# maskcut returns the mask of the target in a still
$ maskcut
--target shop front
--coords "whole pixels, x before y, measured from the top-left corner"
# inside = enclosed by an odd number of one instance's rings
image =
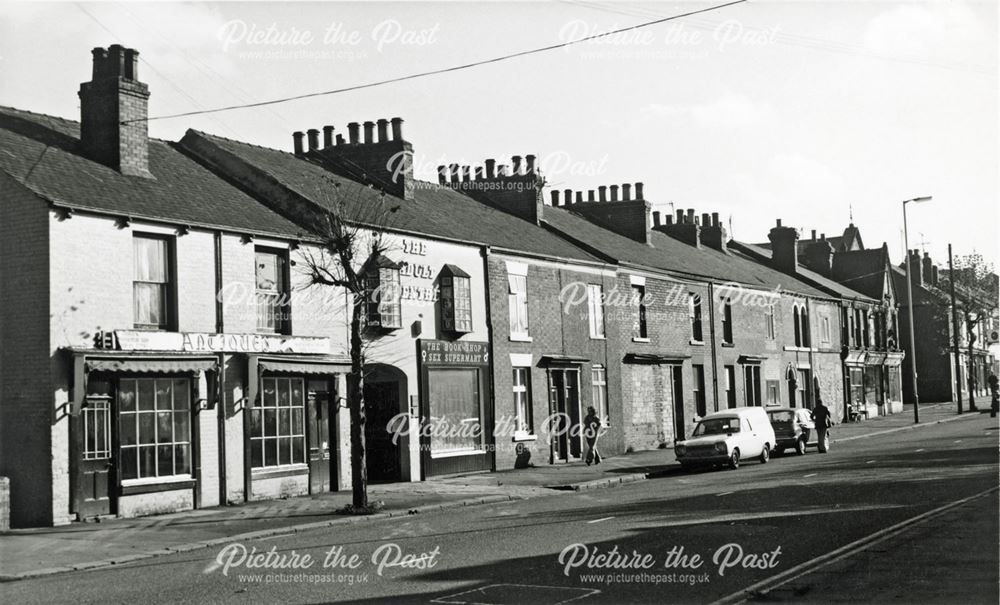
[[[432,476],[465,472],[493,470],[495,441],[492,430],[492,420],[488,412],[491,399],[489,346],[488,342],[430,340],[421,338],[417,343],[420,374],[420,409],[411,409],[410,414],[420,414],[420,451],[424,478]]]

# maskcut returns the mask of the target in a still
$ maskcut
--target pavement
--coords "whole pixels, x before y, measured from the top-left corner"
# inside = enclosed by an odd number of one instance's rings
[[[419,483],[372,485],[369,490],[369,501],[383,503],[383,513],[362,517],[334,515],[335,511],[351,501],[349,491],[204,509],[137,519],[114,519],[49,528],[14,530],[0,535],[0,581],[9,581],[123,564],[154,557],[207,548],[235,541],[293,534],[343,524],[376,523],[384,519],[440,510],[529,499],[559,493],[613,487],[667,476],[681,472],[670,449],[632,453],[604,459],[599,466],[575,463],[434,479]],[[912,405],[901,413],[855,423],[839,424],[832,429],[833,449],[840,443],[904,431],[917,430],[944,422],[973,418],[978,414],[957,415],[955,404],[921,405],[921,424],[913,425]]]

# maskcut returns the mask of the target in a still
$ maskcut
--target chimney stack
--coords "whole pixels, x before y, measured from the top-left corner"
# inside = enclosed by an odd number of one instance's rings
[[[83,152],[87,157],[129,176],[153,178],[149,170],[148,153],[148,86],[138,80],[138,51],[115,44],[106,49],[96,48],[92,50],[92,80],[81,84],[79,94],[81,106],[80,139]]]
[[[607,191],[611,190],[611,203],[584,204],[579,202],[573,206],[572,210],[592,222],[620,235],[645,244],[650,243],[650,233],[652,229],[652,220],[650,204],[641,199],[631,197],[631,184],[598,187],[599,202],[608,202]],[[625,196],[619,200],[619,187]],[[593,190],[587,194],[593,202]],[[582,203],[582,191],[577,199]]]
[[[324,148],[334,147],[334,128],[331,124],[323,127],[323,136]]]
[[[769,239],[772,245],[772,266],[776,269],[783,272],[793,274],[797,273],[798,269],[797,244],[798,240],[798,233],[794,228],[782,226],[781,219],[777,219],[775,227],[770,230]]]
[[[476,181],[466,178],[470,167],[463,167],[463,177],[459,186],[453,184],[453,188],[482,203],[539,225],[546,205],[543,189],[544,181],[535,164],[536,155],[512,155],[509,170],[507,165],[498,165],[494,159],[486,159],[483,166],[476,168]],[[568,189],[563,192],[554,190],[550,192],[550,205],[560,206],[560,195],[564,196],[561,203],[565,205],[572,203],[572,192]]]
[[[643,193],[643,182],[637,182],[633,185],[635,185],[635,199],[640,200],[644,200]]]
[[[914,286],[920,287],[924,286],[921,254],[919,250],[908,250],[911,282]]]
[[[395,117],[390,120],[392,133],[392,141],[404,142],[402,130],[403,119],[399,117]]]
[[[349,144],[356,145],[360,143],[359,137],[360,127],[359,123],[355,122],[348,123]]]
[[[518,155],[514,155],[512,158],[512,175],[521,175],[521,162],[522,158]]]
[[[551,201],[551,206],[559,206],[559,198],[560,194],[558,190],[554,189],[550,191]]]
[[[805,265],[810,269],[826,277],[831,277],[834,249],[832,245],[824,238],[817,240],[813,237],[809,244],[805,247]],[[812,235],[815,236],[815,230]]]
[[[310,152],[315,151],[319,149],[319,129],[308,129],[307,132],[308,149]]]
[[[599,202],[603,203],[607,202],[607,186],[598,186],[599,198]]]
[[[706,213],[702,214],[702,223],[700,233],[700,242],[711,248],[722,252],[728,254],[728,235],[726,229],[720,224],[718,211],[710,214]]]
[[[924,252],[922,262],[923,280],[926,285],[934,285],[933,274],[933,262],[928,253]]]
[[[342,135],[336,135],[336,145],[334,145],[334,126],[323,126],[323,147],[319,148],[319,131],[313,128],[308,131],[308,153],[311,159],[318,160],[328,170],[346,178],[368,185],[405,200],[414,200],[415,182],[413,176],[413,150],[411,144],[402,139],[402,118],[391,118],[363,122],[364,143],[360,141],[361,127],[358,122],[350,122],[347,126],[349,144],[345,144]],[[392,135],[390,140],[390,124]]]
[[[298,156],[302,156],[304,153],[304,149],[303,142],[306,135],[301,131],[296,131],[293,134],[294,155]]]

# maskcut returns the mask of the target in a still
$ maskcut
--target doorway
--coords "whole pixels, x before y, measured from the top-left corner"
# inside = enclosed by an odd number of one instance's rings
[[[306,421],[307,425],[309,477],[310,493],[316,494],[335,490],[337,485],[335,465],[331,464],[331,435],[336,435],[334,405],[336,398],[335,388],[331,388],[331,381],[323,379],[312,379],[307,382],[306,409]]]
[[[683,387],[682,365],[670,365],[669,369],[671,396],[671,400],[673,404],[674,440],[675,442],[686,438]]]
[[[582,432],[580,428],[581,414],[579,396],[579,368],[558,368],[549,370],[549,384],[550,412],[553,418],[551,429],[552,434],[550,462],[567,462],[571,457],[578,458],[582,457]]]
[[[400,452],[398,443],[393,443],[393,435],[388,429],[391,421],[400,411],[398,382],[366,382],[364,386],[364,395],[366,414],[365,430],[366,450],[366,463],[368,478],[372,481],[392,482],[401,480]]]

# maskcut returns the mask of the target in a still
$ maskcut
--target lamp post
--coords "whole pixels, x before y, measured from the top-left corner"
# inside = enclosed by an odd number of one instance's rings
[[[906,270],[908,301],[908,316],[910,348],[910,357],[914,406],[914,422],[919,423],[919,400],[917,380],[916,349],[914,331],[914,312],[912,288],[912,280],[911,257],[908,241],[908,234],[906,205],[910,203],[922,203],[931,201],[932,196],[924,196],[903,201],[904,237],[904,242],[906,249]]]

